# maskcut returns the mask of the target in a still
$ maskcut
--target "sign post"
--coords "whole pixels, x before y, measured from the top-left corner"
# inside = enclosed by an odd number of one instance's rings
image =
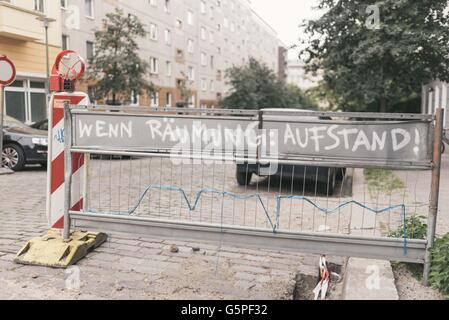
[[[67,226],[64,222],[65,202],[64,204],[66,186],[65,181],[65,161],[64,146],[66,137],[65,133],[64,104],[67,103],[71,105],[86,105],[90,104],[88,97],[84,92],[76,92],[76,81],[80,79],[83,75],[85,70],[85,64],[83,59],[74,51],[68,50],[62,52],[57,56],[50,79],[50,88],[53,94],[50,105],[49,116],[49,142],[48,185],[47,216],[48,215],[51,227],[57,229],[62,229],[66,226],[66,237],[67,235]],[[86,158],[84,155],[73,154],[72,157],[73,184],[80,184],[83,180]],[[73,193],[70,196],[69,209],[75,208],[82,209],[84,206],[84,199],[78,188],[72,188]]]
[[[14,261],[20,264],[46,266],[56,268],[66,268],[83,258],[91,251],[101,245],[107,238],[106,234],[81,231],[71,231],[69,210],[81,211],[84,207],[84,199],[80,189],[71,185],[81,186],[84,178],[85,170],[85,162],[89,159],[86,155],[73,153],[65,146],[71,143],[71,133],[70,122],[65,120],[70,116],[69,108],[74,105],[89,105],[88,96],[83,92],[75,92],[76,82],[83,76],[85,69],[84,60],[75,52],[71,50],[61,51],[56,59],[50,79],[50,89],[52,93],[49,114],[49,146],[48,153],[47,212],[51,228],[47,235],[30,240],[19,252]]]
[[[4,104],[4,87],[9,85],[14,82],[16,75],[16,70],[15,66],[11,60],[5,56],[0,56],[0,175],[3,170],[3,126]]]

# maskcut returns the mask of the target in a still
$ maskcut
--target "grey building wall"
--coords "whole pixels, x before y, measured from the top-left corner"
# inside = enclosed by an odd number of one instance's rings
[[[311,88],[317,86],[320,80],[321,80],[321,76],[315,76],[306,73],[304,68],[304,64],[299,61],[294,61],[290,60],[292,61],[288,61],[287,70],[287,83],[297,85],[300,89],[306,90]]]
[[[152,57],[158,59],[158,74],[151,74],[151,80],[160,90],[158,105],[167,105],[167,94],[171,94],[172,106],[180,98],[176,85],[178,80],[189,73],[189,67],[194,68],[195,78],[188,82],[188,87],[194,94],[194,106],[217,106],[217,100],[228,93],[229,88],[226,84],[225,70],[235,65],[242,65],[252,56],[262,61],[278,74],[279,68],[279,42],[276,32],[259,16],[251,8],[250,2],[246,0],[139,0],[128,1],[119,0],[67,0],[67,9],[62,9],[63,34],[69,38],[69,47],[87,56],[87,41],[94,42],[94,32],[100,28],[102,20],[107,13],[114,11],[116,7],[123,9],[125,13],[135,14],[145,25],[149,32],[151,23],[157,26],[158,36],[156,41],[149,36],[139,41],[141,57],[148,62]],[[86,6],[90,1],[94,2],[94,17],[86,17]],[[167,45],[165,41],[165,30],[171,30],[171,44]],[[166,61],[171,63],[171,76],[167,75]],[[188,47],[189,41],[193,41],[193,52],[189,52]],[[177,58],[178,50],[182,50],[184,59]],[[151,104],[147,99],[141,99],[141,104],[146,105]],[[78,11],[80,24],[74,23]],[[182,27],[177,26],[177,20],[182,21]],[[169,11],[165,10],[167,2]],[[191,14],[192,21],[188,21]]]
[[[283,81],[287,81],[288,61],[287,57],[288,53],[288,52],[287,48],[283,46],[279,46],[278,55],[278,77]]]

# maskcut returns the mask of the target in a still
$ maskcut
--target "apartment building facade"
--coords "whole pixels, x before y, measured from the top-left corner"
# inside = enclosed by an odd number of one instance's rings
[[[229,88],[226,84],[225,71],[230,67],[244,64],[252,56],[262,61],[277,73],[279,72],[279,42],[276,32],[258,15],[253,11],[249,0],[138,0],[134,1],[116,0],[61,0],[62,24],[62,47],[72,49],[89,58],[95,50],[95,41],[94,32],[102,27],[102,21],[106,14],[120,8],[127,14],[135,14],[145,26],[148,32],[148,37],[139,40],[140,56],[150,63],[149,78],[158,89],[152,97],[135,96],[130,103],[154,106],[175,106],[177,101],[183,100],[179,86],[183,81],[190,94],[189,107],[216,107],[218,103],[228,92]]]
[[[49,0],[0,0],[0,55],[6,55],[15,63],[17,70],[17,80],[10,86],[5,89],[5,96],[6,114],[26,123],[31,123],[46,119],[47,115],[46,102],[46,56],[45,29],[41,18],[46,17],[56,20],[50,26],[48,31],[49,59],[50,66],[61,49],[61,13],[59,1]]]
[[[304,90],[310,89],[318,85],[318,84],[323,78],[319,75],[314,76],[314,75],[306,73],[304,63],[298,60],[291,60],[288,61],[286,73],[287,79],[287,83],[295,85]]]
[[[287,81],[288,65],[288,49],[284,46],[279,46],[278,55],[278,75],[279,79],[283,81]]]

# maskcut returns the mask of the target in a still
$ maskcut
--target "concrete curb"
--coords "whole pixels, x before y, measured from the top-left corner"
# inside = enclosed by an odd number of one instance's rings
[[[15,172],[11,170],[6,168],[0,168],[0,175],[14,174],[13,173]]]
[[[399,300],[398,292],[395,284],[395,280],[392,268],[389,261],[374,260],[350,258],[346,268],[342,300]]]

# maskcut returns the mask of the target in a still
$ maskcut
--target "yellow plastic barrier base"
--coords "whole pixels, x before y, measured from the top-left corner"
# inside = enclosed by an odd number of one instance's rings
[[[69,242],[65,242],[63,238],[60,230],[51,229],[48,234],[42,237],[35,238],[28,242],[19,252],[14,260],[15,263],[29,265],[42,266],[54,268],[66,268],[75,264],[86,256],[90,252],[97,248],[107,240],[107,235],[102,233],[95,233],[78,231],[72,233]]]

